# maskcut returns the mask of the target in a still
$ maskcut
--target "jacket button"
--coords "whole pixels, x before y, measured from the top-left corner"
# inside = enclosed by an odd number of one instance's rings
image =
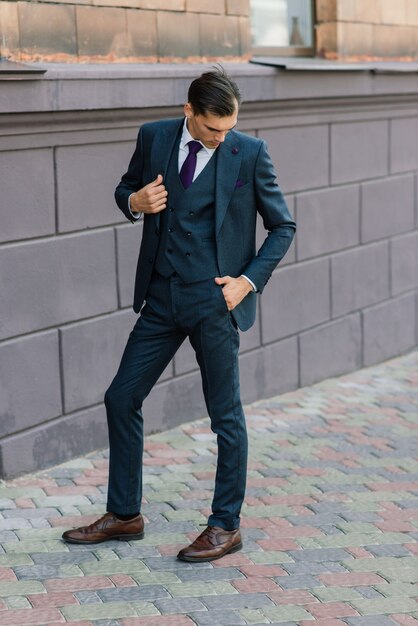
[[[191,256],[190,255],[190,252],[186,252],[185,255],[187,257]]]
[[[170,228],[168,228],[168,232],[170,233],[174,231],[173,230],[170,226]]]
[[[191,232],[187,232],[187,236],[191,236],[192,233]]]
[[[174,210],[174,208],[170,207],[169,210],[171,212],[175,211]]]
[[[189,211],[189,215],[192,216],[194,215],[194,211]]]
[[[153,263],[154,260],[153,257],[149,257],[149,260],[148,258],[149,263]]]

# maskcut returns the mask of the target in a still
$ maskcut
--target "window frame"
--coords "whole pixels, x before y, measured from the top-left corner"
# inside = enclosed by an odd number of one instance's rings
[[[316,21],[315,4],[315,0],[310,0],[310,4],[312,25],[311,33],[312,37],[312,46],[255,46],[251,45],[251,53],[255,56],[260,56],[264,57],[271,56],[286,56],[291,57],[300,56],[304,57],[315,56],[315,25]],[[251,14],[250,16],[250,29],[251,27]]]

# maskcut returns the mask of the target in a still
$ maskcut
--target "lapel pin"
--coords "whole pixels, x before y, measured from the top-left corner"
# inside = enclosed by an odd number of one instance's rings
[[[237,147],[234,147],[232,150],[232,154],[237,154],[238,152],[239,151]]]

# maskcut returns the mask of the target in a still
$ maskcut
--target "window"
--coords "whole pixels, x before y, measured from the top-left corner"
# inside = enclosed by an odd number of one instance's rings
[[[313,0],[250,0],[251,12],[251,28],[253,53],[257,55],[310,55],[314,54],[313,45]]]

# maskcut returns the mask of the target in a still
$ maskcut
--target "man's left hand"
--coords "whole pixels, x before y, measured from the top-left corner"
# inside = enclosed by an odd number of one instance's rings
[[[223,285],[222,289],[225,300],[229,311],[232,311],[244,298],[249,292],[253,290],[251,285],[247,279],[242,276],[235,278],[228,276],[216,277],[215,282],[219,285]]]

